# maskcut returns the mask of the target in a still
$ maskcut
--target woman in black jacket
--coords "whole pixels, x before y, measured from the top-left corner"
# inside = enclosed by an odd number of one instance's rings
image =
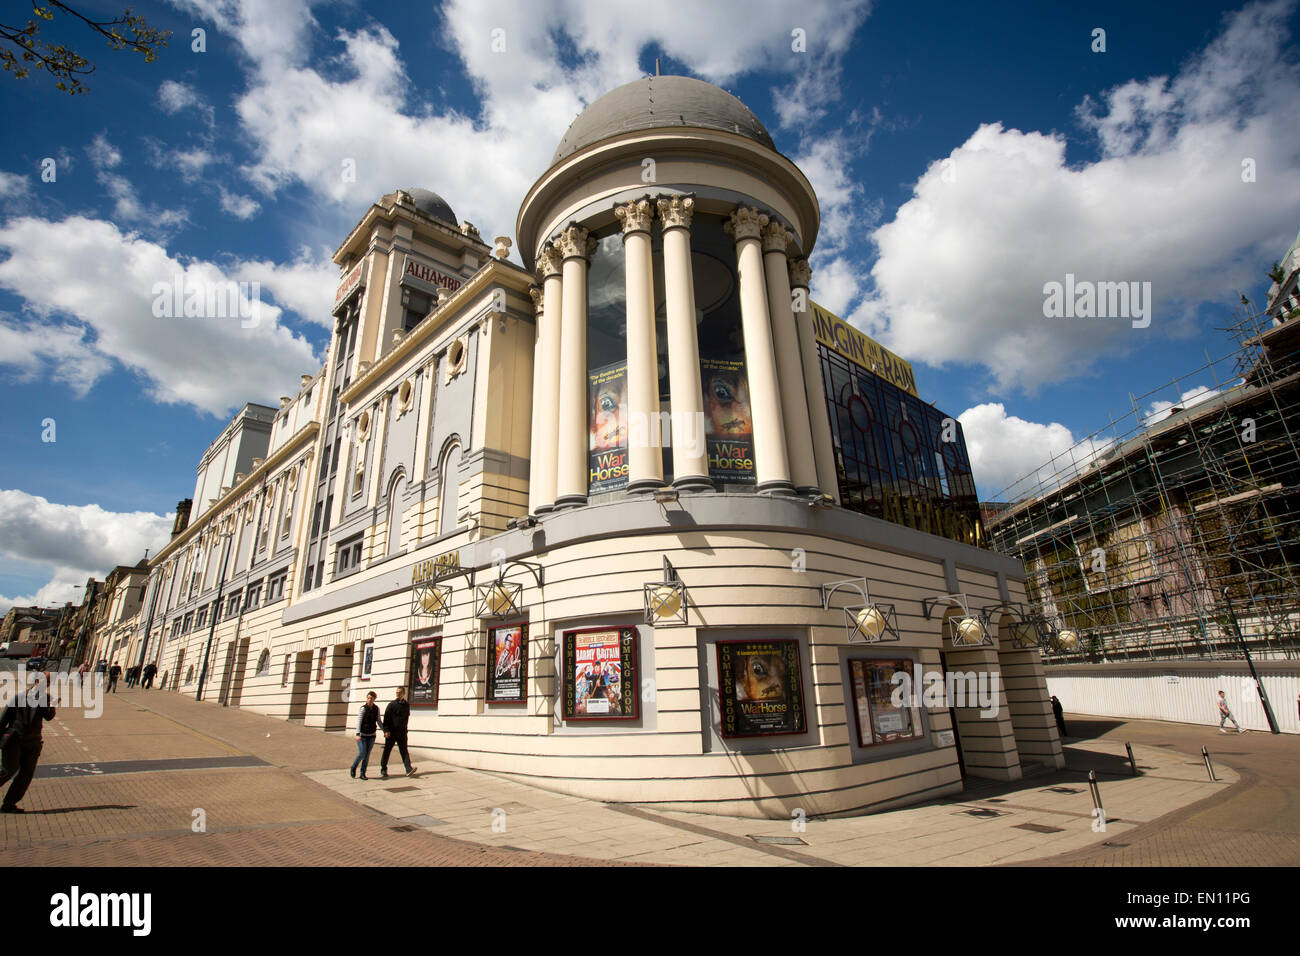
[[[375,692],[369,692],[359,712],[356,735],[358,754],[350,770],[350,775],[356,778],[358,764],[361,768],[360,779],[367,780],[366,771],[370,754],[375,742],[380,720],[380,711],[375,701],[377,696]]]

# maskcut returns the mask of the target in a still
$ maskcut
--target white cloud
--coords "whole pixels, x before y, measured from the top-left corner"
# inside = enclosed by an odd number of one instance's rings
[[[427,101],[410,85],[394,35],[380,25],[338,34],[335,61],[317,65],[308,61],[313,20],[306,2],[268,5],[234,0],[176,0],[182,8],[202,16],[235,37],[249,65],[249,85],[235,106],[245,130],[256,144],[256,158],[245,171],[253,185],[268,197],[289,183],[305,183],[317,196],[337,205],[341,221],[396,187],[423,186],[445,196],[460,217],[476,222],[485,236],[509,232],[525,191],[545,168],[565,129],[585,105],[612,88],[643,75],[637,58],[656,45],[705,78],[720,84],[754,70],[800,71],[814,54],[792,53],[790,30],[806,28],[813,52],[823,36],[838,50],[847,20],[865,15],[865,2],[848,11],[832,4],[796,6],[777,0],[735,0],[705,4],[664,0],[648,18],[641,0],[613,0],[599,4],[562,0],[548,4],[456,0],[443,7],[437,33],[447,51],[462,60],[482,105],[476,116],[465,115]],[[355,165],[356,182],[346,182],[342,173],[345,160]],[[494,51],[494,29],[503,28],[504,53]]]
[[[27,176],[10,173],[0,170],[0,198],[8,199],[24,195],[30,190],[30,181]]]
[[[1219,390],[1210,388],[1206,386],[1197,386],[1187,391],[1182,392],[1177,402],[1158,400],[1152,402],[1144,417],[1144,424],[1148,426],[1156,423],[1170,416],[1174,408],[1186,409],[1212,398],[1220,394]]]
[[[119,166],[122,160],[121,153],[100,132],[86,149],[96,167],[96,179],[104,188],[106,194],[114,201],[113,212],[114,218],[124,223],[142,226],[155,233],[164,235],[188,221],[188,213],[183,210],[168,210],[141,201],[133,184],[124,176],[111,170]]]
[[[242,281],[258,281],[274,298],[277,303],[307,321],[332,331],[334,322],[330,312],[339,280],[339,269],[331,260],[329,250],[322,250],[316,258],[310,249],[302,248],[293,262],[285,264],[253,260],[242,261],[229,266],[230,274]]]
[[[148,548],[154,553],[168,541],[174,516],[140,512],[118,513],[106,511],[97,505],[74,506],[53,503],[44,498],[17,490],[0,490],[0,555],[49,570],[50,581],[32,594],[23,596],[0,596],[0,613],[15,605],[48,605],[81,600],[81,592],[75,588],[91,576],[101,579],[117,564],[137,564]]]
[[[219,187],[221,209],[241,220],[251,219],[261,208],[260,203],[250,197],[230,192],[223,187]]]
[[[983,124],[943,162],[934,162],[915,184],[913,197],[873,235],[880,255],[871,272],[875,290],[851,317],[903,356],[935,365],[967,363],[985,366],[998,388],[1030,388],[1087,373],[1101,357],[1148,345],[1178,323],[1188,308],[1202,301],[1235,299],[1234,285],[1257,281],[1260,270],[1293,235],[1300,215],[1300,138],[1279,133],[1300,126],[1300,77],[1284,51],[1292,2],[1256,4],[1235,15],[1205,51],[1188,63],[1176,77],[1129,82],[1080,107],[1079,118],[1102,147],[1097,163],[1070,162],[1063,136]],[[1043,285],[1071,274],[1086,281],[1151,281],[1154,300],[1152,329],[1139,330],[1123,319],[1045,319]],[[1243,160],[1254,160],[1258,182],[1242,182]]]
[[[105,134],[102,132],[96,135],[86,150],[95,166],[101,170],[116,168],[121,162],[121,154],[107,139]]]
[[[1059,423],[1041,424],[1007,414],[1004,403],[986,403],[969,408],[959,415],[973,473],[982,499],[989,500],[1015,501],[1041,484],[1054,489],[1058,481],[1066,480],[1112,445],[1112,440],[1095,436],[1077,440],[1067,427]]]
[[[8,322],[1,328],[6,348],[0,351],[0,364],[18,368],[19,374],[33,375],[32,352],[52,360],[52,373],[83,393],[115,362],[141,376],[151,397],[162,403],[184,403],[220,417],[249,401],[269,401],[302,372],[320,366],[308,341],[278,323],[280,309],[263,302],[254,328],[244,328],[242,318],[156,318],[153,313],[155,283],[172,283],[178,275],[187,286],[207,286],[239,279],[239,263],[229,269],[199,260],[181,261],[169,255],[164,247],[101,220],[71,217],[57,223],[33,218],[13,219],[0,227],[0,249],[9,255],[0,265],[0,286],[24,298],[28,312],[23,323]],[[288,299],[300,304],[308,300],[302,288],[306,266],[298,263],[283,268],[256,262],[247,268],[276,280]],[[52,317],[73,319],[51,331]]]

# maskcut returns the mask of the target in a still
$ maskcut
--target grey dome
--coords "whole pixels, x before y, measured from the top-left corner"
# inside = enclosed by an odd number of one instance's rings
[[[419,188],[412,188],[405,190],[412,198],[416,207],[426,214],[455,226],[458,221],[451,208],[443,198],[430,190]]]
[[[736,133],[775,150],[771,136],[761,122],[738,98],[707,82],[684,76],[654,76],[632,82],[606,93],[589,106],[572,122],[554,155],[552,165],[587,146],[614,135],[633,131],[677,127],[692,127]]]

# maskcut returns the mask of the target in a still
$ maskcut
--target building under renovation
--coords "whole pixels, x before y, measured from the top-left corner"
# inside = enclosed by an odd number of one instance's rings
[[[1244,298],[1231,327],[1240,349],[1197,369],[1159,392],[1131,400],[1132,411],[1105,431],[1089,436],[1002,495],[1011,505],[984,509],[991,547],[1025,561],[1028,594],[1049,659],[1058,662],[1241,657],[1238,632],[1255,658],[1300,658],[1300,494],[1296,491],[1300,475],[1300,310],[1296,298],[1297,253],[1293,243],[1270,291],[1268,306],[1262,314]]]

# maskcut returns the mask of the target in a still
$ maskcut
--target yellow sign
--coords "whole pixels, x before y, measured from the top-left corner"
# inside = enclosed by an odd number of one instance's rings
[[[840,318],[817,304],[810,301],[814,333],[819,342],[855,364],[914,396],[918,397],[914,373],[911,365]]]

